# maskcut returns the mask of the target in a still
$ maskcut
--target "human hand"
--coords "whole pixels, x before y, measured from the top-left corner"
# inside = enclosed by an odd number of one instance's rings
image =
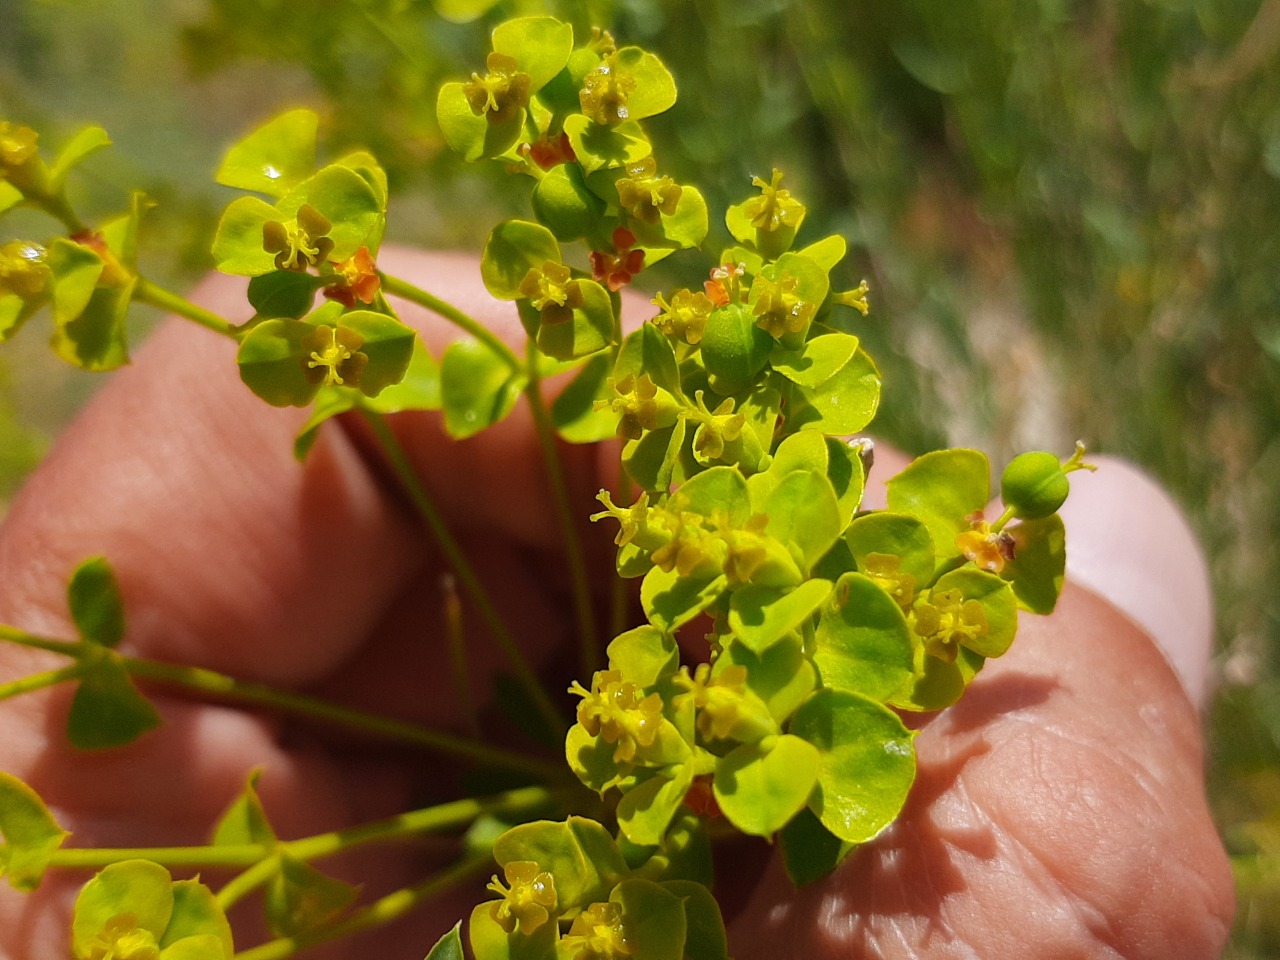
[[[735,957],[1206,957],[1221,948],[1231,909],[1230,878],[1203,799],[1198,721],[1186,693],[1144,630],[1117,611],[1116,601],[1164,642],[1192,686],[1202,681],[1209,601],[1195,547],[1161,493],[1124,466],[1109,463],[1098,476],[1078,475],[1067,513],[1073,576],[1093,589],[1070,585],[1052,618],[1026,618],[1013,652],[987,667],[962,702],[928,724],[918,738],[920,777],[899,823],[823,882],[794,893],[775,864],[762,877],[722,871],[722,897],[745,907],[729,919]],[[349,704],[429,724],[456,725],[461,708],[446,677],[444,649],[425,647],[441,626],[439,578],[443,570],[358,428],[327,429],[302,468],[289,452],[304,413],[267,409],[237,382],[227,342],[185,326],[163,327],[72,426],[18,499],[0,532],[0,621],[49,635],[72,636],[65,609],[64,578],[83,557],[105,553],[121,580],[130,621],[129,651],[331,696]],[[127,749],[86,756],[67,747],[62,731],[68,697],[58,689],[1,705],[0,766],[33,784],[81,845],[198,844],[254,766],[264,766],[261,795],[282,836],[304,835],[388,814],[433,799],[442,768],[430,757],[380,751],[300,725],[152,691],[167,724]],[[503,585],[494,598],[543,662],[568,642],[570,618],[549,501],[527,415],[520,412],[463,445],[446,444],[433,416],[401,416],[396,428],[483,578]],[[69,901],[82,879],[58,873],[34,897],[0,894],[0,948],[13,960],[62,955]],[[487,298],[470,259],[387,251],[382,266],[447,296],[474,316],[516,336],[515,312]],[[470,889],[439,908],[347,945],[339,956],[416,957],[480,895]],[[437,851],[419,849],[345,865],[374,891],[420,880]],[[610,459],[589,447],[568,450],[570,483],[585,515]],[[7,680],[48,666],[37,652],[0,647],[0,675]],[[206,304],[234,316],[241,292],[221,279],[203,289]],[[501,663],[477,623],[475,631],[477,690]],[[452,333],[407,307],[403,319],[421,327],[434,354]],[[882,449],[876,474],[886,478],[898,469]]]

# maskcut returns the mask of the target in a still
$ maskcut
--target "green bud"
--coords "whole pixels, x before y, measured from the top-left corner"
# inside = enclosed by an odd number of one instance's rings
[[[1055,513],[1064,502],[1069,492],[1069,482],[1062,465],[1057,457],[1048,452],[1028,452],[1015,457],[1004,470],[1001,480],[1001,499],[1018,519],[1027,520],[1041,519]]]
[[[711,312],[701,342],[701,353],[713,387],[721,395],[733,394],[749,386],[767,363],[775,341],[768,333],[756,325],[751,309],[745,305],[732,303]]]

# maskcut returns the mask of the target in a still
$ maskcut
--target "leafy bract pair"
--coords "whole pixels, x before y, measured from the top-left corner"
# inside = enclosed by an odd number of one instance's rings
[[[500,898],[476,905],[469,920],[469,942],[477,957],[522,960],[643,958],[647,960],[728,960],[727,944],[718,904],[705,885],[708,878],[696,865],[692,877],[682,860],[679,830],[670,845],[655,849],[620,844],[596,821],[575,817],[562,822],[534,821],[511,829],[494,843],[493,853],[503,874],[489,885]]]
[[[309,110],[293,110],[263,125],[229,150],[216,174],[219,183],[264,195],[241,197],[230,204],[220,220],[213,244],[214,259],[221,271],[249,277],[248,299],[256,314],[236,331],[240,344],[238,362],[243,381],[258,395],[275,406],[315,406],[299,440],[298,453],[304,453],[324,419],[358,406],[385,413],[406,409],[432,409],[440,406],[438,369],[411,329],[402,323],[383,294],[376,258],[386,225],[387,177],[372,155],[359,150],[316,168],[318,117]],[[323,292],[327,302],[315,307],[316,291]]]
[[[147,860],[126,860],[106,866],[82,888],[75,904],[72,922],[72,954],[76,960],[98,960],[102,958],[154,958],[158,960],[231,960],[234,953],[231,928],[213,893],[197,880],[174,881],[166,868]]]

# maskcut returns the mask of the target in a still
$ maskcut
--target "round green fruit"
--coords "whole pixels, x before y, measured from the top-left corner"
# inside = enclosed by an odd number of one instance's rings
[[[1015,457],[1004,470],[1001,480],[1001,496],[1006,507],[1012,509],[1016,517],[1023,520],[1034,520],[1049,516],[1059,509],[1069,494],[1069,482],[1058,457],[1046,452],[1028,452]]]
[[[533,209],[538,219],[561,241],[570,241],[584,237],[596,227],[605,209],[605,202],[590,191],[577,164],[564,163],[550,170],[536,185],[532,194]]]
[[[733,303],[714,310],[709,316],[700,345],[702,357],[714,390],[722,395],[731,395],[750,386],[757,375],[767,363],[774,344],[773,337],[756,325],[749,305]]]

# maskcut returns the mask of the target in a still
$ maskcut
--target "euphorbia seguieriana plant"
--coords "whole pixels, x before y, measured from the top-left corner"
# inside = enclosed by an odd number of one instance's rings
[[[208,846],[146,852],[63,848],[65,833],[28,785],[0,774],[0,868],[16,888],[32,890],[50,867],[100,868],[77,898],[68,943],[75,960],[275,959],[390,919],[449,886],[492,873],[488,897],[433,947],[432,957],[461,957],[463,929],[477,960],[725,960],[728,947],[712,881],[710,835],[730,829],[777,841],[797,885],[820,878],[895,821],[915,777],[913,737],[901,714],[945,709],[1014,638],[1019,610],[1050,613],[1064,579],[1064,530],[1057,513],[1084,454],[1024,453],[1002,472],[1003,513],[988,521],[989,461],[974,449],[927,453],[887,482],[887,510],[861,509],[873,446],[858,438],[878,408],[881,378],[855,332],[868,310],[867,285],[835,290],[830,276],[847,251],[839,235],[801,240],[806,210],[775,169],[723,215],[733,243],[716,255],[704,284],[654,295],[652,317],[629,333],[620,322],[620,291],[661,258],[703,245],[710,216],[702,194],[665,173],[641,122],[672,107],[677,88],[658,56],[597,31],[579,45],[570,26],[549,18],[522,18],[498,26],[485,65],[439,90],[438,121],[448,144],[468,161],[495,161],[530,182],[533,219],[508,219],[492,229],[479,268],[491,295],[514,304],[528,337],[523,355],[452,305],[377,267],[388,207],[387,179],[373,156],[360,151],[317,164],[317,115],[298,109],[273,119],[228,150],[216,180],[241,192],[218,221],[211,248],[218,270],[248,278],[248,306],[234,322],[189,302],[138,274],[135,237],[148,202],[138,194],[119,219],[84,224],[63,189],[69,173],[109,141],[98,127],[78,133],[49,161],[29,128],[0,122],[0,210],[32,206],[62,225],[56,238],[7,242],[0,250],[0,338],[9,339],[38,309],[51,309],[56,353],[85,369],[108,370],[127,362],[130,304],[155,304],[236,340],[242,381],[268,404],[311,408],[295,450],[303,458],[323,421],[342,412],[364,417],[525,693],[521,709],[562,734],[567,765],[444,731],[396,723],[300,695],[120,653],[127,613],[106,558],[89,558],[71,575],[68,597],[78,639],[45,638],[6,625],[2,638],[66,655],[70,665],[0,685],[0,699],[60,683],[77,684],[66,734],[82,750],[121,749],[160,722],[136,677],[347,725],[520,777],[528,784],[496,796],[464,798],[349,832],[281,841],[256,794],[257,771],[211,831]],[[440,409],[447,432],[460,441],[504,418],[522,396],[534,413],[574,582],[583,676],[566,691],[545,690],[387,426],[389,413]],[[618,577],[638,579],[643,621],[603,645],[558,458],[555,437],[576,445],[619,437],[624,480],[591,519],[614,525]],[[421,885],[369,903],[313,863],[356,844],[434,831],[465,833],[460,860]],[[466,333],[435,358],[396,314],[388,294],[429,308]],[[275,940],[236,951],[224,911],[257,891]],[[208,864],[242,870],[217,891],[169,873]],[[548,407],[542,378],[571,370],[571,380]]]

